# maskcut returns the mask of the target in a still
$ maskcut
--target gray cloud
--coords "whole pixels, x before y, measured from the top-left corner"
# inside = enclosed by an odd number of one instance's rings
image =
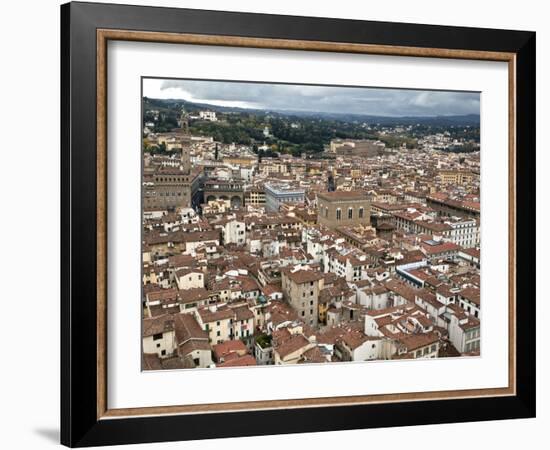
[[[215,81],[178,80],[148,80],[144,87],[144,95],[154,97],[156,93],[164,98],[181,98],[193,101],[221,105],[229,105],[278,110],[288,110],[397,116],[403,116],[480,114],[480,93],[464,92],[367,88],[334,87]]]

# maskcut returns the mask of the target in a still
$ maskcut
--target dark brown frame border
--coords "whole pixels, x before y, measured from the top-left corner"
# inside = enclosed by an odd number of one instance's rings
[[[447,27],[177,9],[72,3],[62,7],[62,248],[62,443],[74,446],[278,433],[347,429],[363,427],[522,417],[533,417],[535,409],[534,313],[534,259],[534,101],[535,34],[528,32]],[[106,401],[106,251],[106,66],[107,40],[124,40],[305,50],[506,61],[509,67],[509,166],[510,188],[509,195],[510,307],[509,388],[386,395],[221,404],[109,410]],[[224,424],[213,433],[209,431],[206,420],[213,420],[213,416],[223,418]],[[528,270],[516,266],[518,260],[529,261]],[[523,300],[516,304],[516,292],[521,292]]]

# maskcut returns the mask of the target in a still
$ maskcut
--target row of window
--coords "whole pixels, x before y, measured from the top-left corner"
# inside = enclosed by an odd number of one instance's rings
[[[187,178],[185,177],[173,178],[159,177],[161,178],[156,178],[155,182],[176,182],[187,181]]]
[[[415,357],[418,358],[424,355],[435,352],[437,347],[436,344],[434,344],[430,346],[432,347],[426,347],[423,349],[417,350],[415,354]]]
[[[479,329],[470,330],[470,331],[466,333],[466,340],[477,338],[480,336],[480,329],[478,328]]]
[[[161,197],[166,196],[166,197],[173,196],[182,196],[182,193],[180,192],[169,192],[163,193],[165,192],[159,192],[158,195],[161,196]],[[153,192],[149,195],[154,196],[156,196],[158,194],[156,192]],[[187,192],[183,194],[187,196]]]
[[[466,344],[465,348],[465,352],[469,352],[477,350],[480,348],[480,342],[481,341],[477,340]]]
[[[350,220],[353,219],[354,214],[354,210],[351,206],[348,210],[347,218]],[[336,220],[341,220],[342,218],[342,211],[339,207],[336,210]],[[358,210],[358,218],[361,219],[364,217],[364,209],[365,208],[361,207]],[[325,215],[327,218],[328,214],[328,209],[326,209],[325,211]]]

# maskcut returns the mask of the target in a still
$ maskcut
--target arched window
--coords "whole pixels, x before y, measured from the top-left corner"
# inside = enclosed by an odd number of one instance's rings
[[[364,209],[365,208],[361,207],[359,209],[359,217],[360,219],[364,217]]]
[[[341,210],[342,209],[338,208],[336,210],[336,220],[341,220]]]
[[[348,219],[353,219],[353,208],[349,207],[351,208],[348,208]]]

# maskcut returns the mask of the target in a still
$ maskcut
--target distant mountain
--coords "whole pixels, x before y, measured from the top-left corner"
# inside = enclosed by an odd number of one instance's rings
[[[480,116],[476,114],[441,116],[383,116],[346,113],[315,112],[309,111],[283,110],[270,110],[221,106],[209,104],[191,102],[180,99],[160,99],[144,98],[144,103],[146,108],[156,108],[163,109],[184,108],[187,110],[202,109],[206,109],[222,113],[243,113],[263,115],[269,115],[292,118],[291,117],[333,120],[349,122],[365,122],[369,124],[379,124],[383,126],[392,126],[401,125],[405,126],[417,124],[435,126],[480,126]]]

